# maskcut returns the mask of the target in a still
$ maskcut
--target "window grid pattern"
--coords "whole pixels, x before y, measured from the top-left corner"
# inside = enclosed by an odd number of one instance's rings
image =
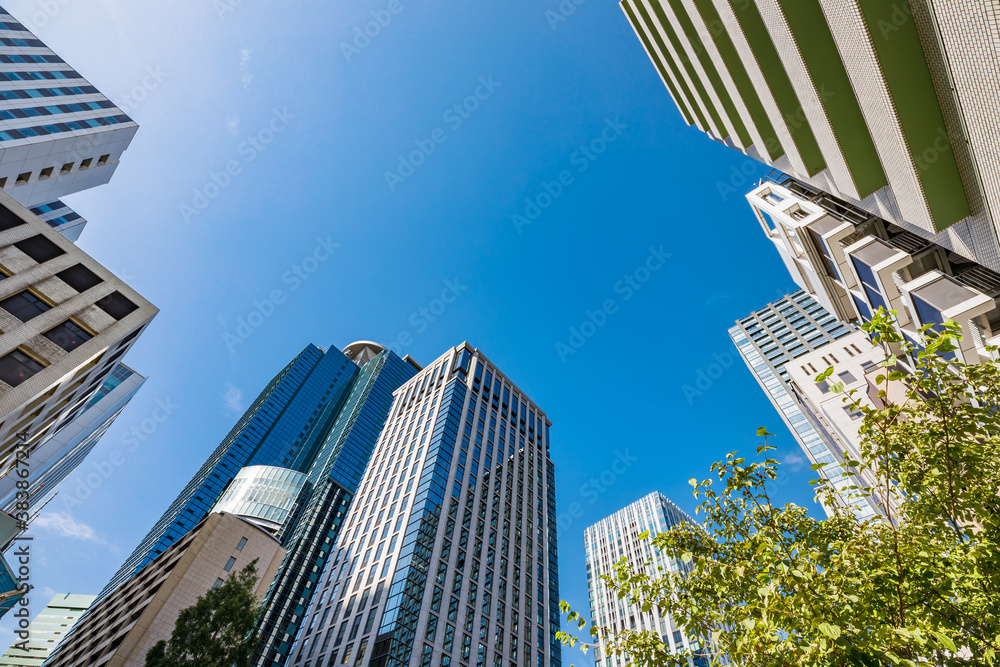
[[[708,667],[716,653],[709,644],[710,639],[687,635],[669,614],[661,614],[657,608],[643,613],[641,606],[619,598],[600,577],[613,574],[614,565],[625,557],[636,571],[644,568],[649,576],[658,576],[662,573],[688,573],[694,564],[687,564],[653,547],[649,540],[640,540],[638,536],[647,531],[653,536],[682,524],[697,525],[695,521],[659,492],[654,492],[584,530],[584,539],[591,612],[596,625],[610,629],[616,634],[625,630],[650,631],[658,635],[674,654],[690,652],[694,657],[688,663],[694,667]],[[595,667],[626,667],[626,656],[609,655],[599,640],[594,655]],[[724,656],[719,656],[722,664],[728,664]]]
[[[807,293],[800,290],[738,321],[729,334],[746,364],[811,462],[829,464],[818,473],[831,481],[840,494],[840,500],[862,519],[872,518],[877,512],[874,502],[863,498],[848,498],[848,487],[865,485],[859,477],[846,475],[839,466],[843,459],[837,453],[836,441],[827,433],[820,420],[810,413],[802,397],[796,392],[785,367],[788,361],[820,348],[851,333],[851,329],[837,320]]]
[[[399,391],[336,545],[333,558],[317,588],[319,596],[309,609],[289,665],[317,667],[349,659],[373,667],[477,665],[560,667],[560,646],[554,637],[559,628],[554,469],[548,456],[548,419],[477,351],[464,346],[456,348],[408,381]]]

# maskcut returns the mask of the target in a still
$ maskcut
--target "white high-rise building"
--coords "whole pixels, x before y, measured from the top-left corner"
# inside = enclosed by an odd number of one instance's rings
[[[288,664],[303,667],[342,665],[385,667],[459,667],[560,667],[560,647],[554,636],[559,628],[554,468],[548,453],[550,424],[546,416],[478,350],[464,342],[432,363],[396,390],[393,405],[333,549],[332,563],[320,574]]]
[[[60,594],[55,596],[43,610],[38,613],[27,629],[28,640],[15,639],[13,643],[0,658],[0,667],[21,667],[40,666],[59,644],[62,639],[75,625],[86,610],[97,597],[93,595],[67,594]]]
[[[652,536],[684,523],[697,525],[695,521],[661,493],[653,492],[586,529],[584,533],[591,614],[594,624],[618,634],[625,630],[648,631],[658,634],[674,654],[691,651],[694,656],[690,663],[695,667],[708,667],[713,656],[707,639],[689,635],[667,614],[661,614],[658,608],[643,613],[640,606],[618,598],[601,577],[613,574],[614,565],[625,557],[636,570],[647,562],[653,563],[647,574],[656,576],[661,572],[689,572],[691,567],[652,546],[651,541],[638,539],[647,530]],[[624,667],[629,661],[626,656],[609,655],[598,638],[594,653],[595,667]]]
[[[33,207],[53,202],[66,195],[108,182],[138,128],[136,123],[5,10],[0,7],[0,187],[24,205]]]

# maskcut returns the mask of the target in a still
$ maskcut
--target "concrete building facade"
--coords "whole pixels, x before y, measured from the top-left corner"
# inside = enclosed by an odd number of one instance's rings
[[[1000,150],[996,141],[1000,128],[995,111],[1000,105],[998,79],[1000,14],[991,2],[952,2],[925,0],[622,0],[621,6],[687,123],[707,133],[711,138],[949,250],[1000,272]]]
[[[158,310],[121,280],[9,196],[0,191],[0,345],[0,474],[6,475],[44,444],[46,438],[79,417]]]
[[[197,599],[256,559],[258,576],[256,595],[261,599],[284,554],[284,550],[270,532],[250,522],[230,514],[213,513],[160,555],[137,575],[95,604],[44,665],[48,667],[144,667],[147,652],[160,640],[169,640],[180,612],[196,603]]]
[[[868,321],[879,307],[896,312],[896,329],[918,348],[926,342],[922,327],[937,328],[949,318],[961,325],[963,336],[955,356],[966,363],[979,363],[996,357],[985,348],[1000,343],[1000,274],[944,247],[787,176],[763,181],[746,196],[765,234],[772,241],[794,281],[844,323]],[[900,361],[912,370],[915,360],[904,357]]]

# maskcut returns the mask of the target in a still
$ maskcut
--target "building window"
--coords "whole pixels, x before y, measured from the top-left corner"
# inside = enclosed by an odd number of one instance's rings
[[[16,180],[15,185],[27,184],[29,182],[32,172],[26,172],[18,175]]]
[[[86,169],[90,167],[93,159],[91,158],[87,158],[83,160],[82,160],[80,165],[80,169]]]
[[[82,264],[77,264],[56,274],[57,277],[78,292],[84,292],[104,281]]]
[[[14,244],[15,247],[38,263],[43,263],[62,255],[66,253],[61,247],[43,235],[39,234]]]
[[[71,321],[67,320],[58,326],[44,334],[46,338],[58,345],[67,352],[71,351],[92,338],[90,334],[82,328]]]
[[[139,308],[139,307],[119,292],[116,291],[94,303],[100,308],[117,320],[119,321]]]
[[[27,322],[37,316],[51,309],[51,307],[29,291],[23,291],[0,302],[0,307],[23,322]]]
[[[40,180],[51,178],[54,167],[49,167],[41,170],[39,177],[39,181]]]
[[[234,565],[236,561],[235,557],[230,557],[227,563],[224,568],[225,571],[229,572]]]
[[[36,361],[20,350],[15,350],[10,353],[0,358],[0,380],[1,380],[14,388],[37,373],[44,369],[43,365]]]
[[[25,224],[25,221],[8,209],[0,207],[0,231],[4,231]],[[0,188],[3,187],[2,181],[6,179],[0,179]]]
[[[70,163],[66,163],[62,166],[60,171],[60,175],[64,175],[71,172],[75,163],[71,161]]]
[[[879,289],[877,281],[871,267],[855,258],[851,258],[873,311],[877,311],[879,307],[889,310]]]
[[[99,157],[98,164],[101,165],[107,164],[108,161],[110,157],[110,154],[105,154]]]
[[[213,585],[213,589],[222,586],[224,583],[223,579],[220,578],[219,577]]]
[[[856,379],[851,372],[845,371],[838,374],[838,376],[845,385],[850,384],[856,381]]]
[[[243,537],[238,544],[236,548],[237,551],[242,551],[247,542],[247,538]]]

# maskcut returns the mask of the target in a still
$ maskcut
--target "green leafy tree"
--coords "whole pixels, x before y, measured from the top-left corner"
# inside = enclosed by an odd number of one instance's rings
[[[881,311],[864,327],[887,358],[876,379],[878,408],[850,393],[844,399],[863,413],[861,459],[842,464],[850,472],[868,473],[878,481],[876,497],[885,502],[886,516],[863,521],[839,504],[829,481],[817,481],[817,497],[834,511],[831,517],[819,521],[798,505],[772,505],[768,486],[777,476],[779,462],[770,457],[772,434],[759,428],[761,461],[751,462],[733,452],[712,467],[714,480],[692,481],[703,526],[681,526],[649,538],[656,547],[691,565],[688,574],[653,571],[650,563],[619,562],[604,581],[620,598],[649,610],[656,606],[706,645],[714,664],[733,664],[750,667],[928,665],[951,667],[996,664],[1000,638],[1000,367],[997,363],[966,365],[953,358],[961,328],[953,323],[923,328],[927,348],[914,348],[894,329],[893,314]],[[606,653],[629,656],[635,665],[687,664],[688,655],[673,655],[656,633],[591,627],[588,643],[599,637]],[[901,371],[896,354],[915,359],[915,373]],[[583,630],[588,623],[564,601],[562,609]],[[560,633],[563,643],[591,648],[574,634]],[[872,492],[851,486],[848,496]],[[824,380],[834,372],[831,367],[816,380]],[[844,392],[840,382],[832,390]]]
[[[170,641],[159,641],[147,654],[145,667],[248,667],[259,642],[259,633],[256,628],[256,617],[260,607],[255,594],[258,579],[256,559],[239,572],[230,576],[223,584],[212,589],[179,614]]]

